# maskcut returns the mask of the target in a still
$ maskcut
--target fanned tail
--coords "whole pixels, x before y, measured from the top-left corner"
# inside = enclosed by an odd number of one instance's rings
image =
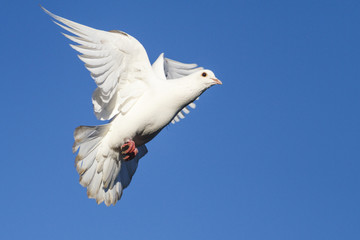
[[[81,126],[77,128],[74,133],[75,141],[73,147],[73,152],[79,151],[75,161],[76,169],[80,176],[80,184],[85,187],[87,187],[87,196],[96,200],[99,205],[102,201],[108,206],[112,204],[115,205],[117,201],[121,198],[122,192],[129,184],[134,173],[135,173],[139,159],[147,153],[147,150],[145,145],[138,147],[139,152],[133,160],[124,162],[119,152],[120,151],[109,148],[106,144],[103,144],[103,139],[106,135],[110,126],[107,123],[106,125],[94,126]]]

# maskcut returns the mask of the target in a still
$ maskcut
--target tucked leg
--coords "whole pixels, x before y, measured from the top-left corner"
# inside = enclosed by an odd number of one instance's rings
[[[135,142],[132,140],[130,140],[121,146],[121,152],[123,159],[123,160],[128,161],[132,159],[137,155],[138,151],[138,150],[135,145]]]

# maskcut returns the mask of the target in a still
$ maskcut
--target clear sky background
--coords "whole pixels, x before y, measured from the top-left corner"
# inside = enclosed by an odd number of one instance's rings
[[[1,148],[0,239],[206,239],[260,239],[360,239],[360,126],[360,29],[360,0],[292,1],[285,0],[265,1],[129,1],[15,1],[5,0],[0,7],[1,31]],[[72,152],[73,130],[79,125],[99,125],[92,111],[91,96],[95,84],[74,51],[68,46],[69,40],[60,35],[61,31],[39,7],[38,3],[61,16],[92,27],[107,30],[120,29],[137,38],[147,50],[150,60],[154,61],[162,51],[170,58],[184,62],[193,62],[212,70],[223,82],[223,86],[214,86],[202,95],[195,110],[179,123],[167,127],[148,146],[149,152],[141,161],[131,184],[115,207],[107,207],[87,198],[85,189],[79,185]]]

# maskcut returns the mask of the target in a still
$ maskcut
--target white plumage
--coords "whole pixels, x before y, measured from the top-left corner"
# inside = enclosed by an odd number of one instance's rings
[[[88,197],[96,199],[97,203],[105,202],[107,206],[114,205],[121,197],[123,191],[129,184],[137,168],[139,159],[147,153],[146,143],[156,136],[167,124],[177,122],[189,113],[189,108],[195,108],[194,101],[210,86],[221,83],[210,70],[204,70],[195,64],[186,64],[165,58],[162,53],[151,67],[145,48],[137,40],[128,34],[121,31],[115,30],[108,32],[91,28],[74,22],[55,15],[43,8],[45,12],[55,19],[55,23],[73,35],[63,35],[79,45],[69,45],[80,53],[79,57],[85,64],[97,86],[92,96],[92,100],[96,117],[101,120],[109,120],[108,124],[97,126],[79,126],[74,133],[75,142],[73,148],[73,152],[79,151],[74,163],[80,176],[80,184],[87,188]],[[139,153],[131,160],[125,161],[120,151],[121,146],[129,140],[133,140]]]

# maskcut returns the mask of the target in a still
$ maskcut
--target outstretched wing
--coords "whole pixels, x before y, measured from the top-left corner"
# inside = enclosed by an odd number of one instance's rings
[[[94,92],[92,96],[92,100],[96,117],[101,120],[108,120],[120,113],[125,114],[134,105],[137,100],[143,93],[147,87],[148,81],[151,81],[153,73],[147,54],[143,46],[134,38],[126,33],[116,30],[108,32],[88,27],[63,18],[53,14],[47,10],[43,8],[44,11],[57,21],[53,22],[76,36],[64,34],[63,35],[79,45],[69,45],[74,49],[80,53],[79,58],[85,63],[85,67],[89,70],[98,87]]]
[[[157,76],[159,78],[164,80],[168,80],[175,79],[187,76],[199,70],[204,69],[196,64],[191,64],[183,63],[167,58],[165,58],[163,53],[161,53],[157,60],[153,63],[152,67],[154,72]],[[181,119],[185,118],[185,114],[187,114],[190,112],[189,107],[195,110],[196,104],[193,102],[187,106],[182,109],[174,118],[171,123],[179,122]],[[198,100],[199,98],[195,99]]]

